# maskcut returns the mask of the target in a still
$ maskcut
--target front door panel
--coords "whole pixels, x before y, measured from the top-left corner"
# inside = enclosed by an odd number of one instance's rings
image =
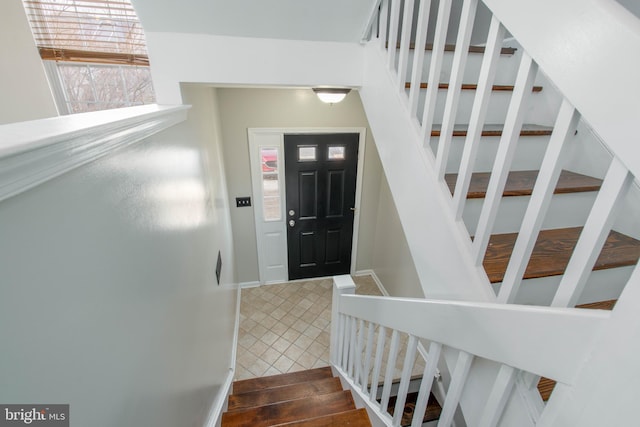
[[[315,134],[311,135],[285,135],[286,201],[289,280],[342,274],[350,272],[359,134]]]

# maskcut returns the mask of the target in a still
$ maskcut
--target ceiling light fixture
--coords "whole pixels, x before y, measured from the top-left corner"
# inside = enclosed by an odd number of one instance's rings
[[[314,92],[322,102],[328,103],[332,104],[341,102],[351,90],[347,88],[313,88]]]

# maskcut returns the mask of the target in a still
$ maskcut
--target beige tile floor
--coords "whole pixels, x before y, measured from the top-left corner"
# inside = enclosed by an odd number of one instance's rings
[[[332,291],[332,278],[301,281],[243,289],[241,295],[240,320],[235,380],[299,371],[329,365],[329,351]],[[354,277],[357,294],[368,295],[383,295],[371,276]]]

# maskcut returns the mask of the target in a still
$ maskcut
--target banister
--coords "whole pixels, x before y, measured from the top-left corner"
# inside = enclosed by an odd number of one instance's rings
[[[579,112],[594,131],[635,176],[640,175],[640,159],[637,146],[633,140],[640,115],[640,103],[636,99],[640,92],[640,81],[637,77],[640,64],[640,20],[615,1],[611,0],[564,0],[560,2],[549,0],[518,2],[507,0],[483,0],[487,6],[538,64],[540,68]]]
[[[430,340],[485,358],[569,384],[573,382],[578,370],[591,350],[595,338],[611,314],[604,311],[482,303],[419,299],[344,295],[340,297],[339,313],[376,323],[382,326]]]

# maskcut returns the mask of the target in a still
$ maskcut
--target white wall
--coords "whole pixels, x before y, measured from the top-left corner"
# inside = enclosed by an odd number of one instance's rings
[[[214,98],[203,92],[187,92],[186,100],[195,106],[188,121],[61,176],[0,203],[0,342],[0,401],[10,403],[70,403],[72,425],[97,427],[203,425],[212,402],[230,371],[237,292],[233,286],[217,286],[214,270],[218,249],[223,253],[222,283],[231,283],[233,270],[226,199],[220,171],[222,161],[216,148],[215,128],[207,123],[215,113]]]
[[[0,41],[0,55],[3,59],[0,68],[0,124],[31,120],[55,116],[57,112],[53,98],[26,16],[21,0],[5,0],[0,3]]]
[[[373,251],[372,269],[383,284],[390,296],[397,297],[425,298],[406,239],[387,181],[383,174],[380,185],[380,192],[375,233],[375,240]]]

